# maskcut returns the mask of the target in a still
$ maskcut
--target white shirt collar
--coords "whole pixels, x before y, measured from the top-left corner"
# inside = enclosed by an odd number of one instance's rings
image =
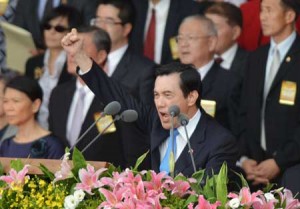
[[[274,53],[272,53],[276,46],[279,51],[280,55],[280,60],[282,61],[285,57],[288,51],[292,45],[296,38],[296,32],[294,31],[293,33],[280,43],[278,44],[277,45],[271,37],[271,39],[269,53],[269,55]]]
[[[213,65],[214,64],[214,60],[211,60],[210,62],[203,66],[197,69],[197,70],[200,74],[201,78],[202,81],[206,75]]]
[[[221,67],[223,67],[223,68],[228,70],[230,69],[235,56],[238,49],[238,46],[236,42],[233,46],[232,46],[226,51],[221,55],[221,57],[223,60],[222,64],[221,62]]]
[[[116,68],[126,51],[128,47],[128,44],[125,45],[114,51],[110,53],[109,53],[107,61],[108,69],[108,74],[109,78],[114,72]]]

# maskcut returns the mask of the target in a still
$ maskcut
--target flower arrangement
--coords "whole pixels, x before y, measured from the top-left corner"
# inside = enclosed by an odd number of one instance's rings
[[[123,171],[111,165],[107,168],[102,168],[97,170],[92,166],[86,163],[81,153],[75,149],[73,153],[73,166],[71,166],[68,152],[64,157],[61,164],[61,169],[55,173],[51,173],[45,166],[41,165],[40,168],[45,175],[33,176],[28,176],[28,167],[31,165],[22,165],[21,161],[16,160],[11,162],[11,169],[9,173],[0,177],[0,208],[41,209],[47,208],[84,209],[118,208],[123,209],[180,209],[184,208],[193,209],[279,209],[295,209],[300,208],[300,204],[298,200],[294,198],[289,190],[282,188],[266,192],[260,191],[251,193],[244,178],[240,176],[243,182],[243,186],[240,191],[236,193],[227,191],[227,168],[225,163],[218,174],[206,179],[205,183],[203,183],[204,171],[202,170],[194,174],[191,178],[187,178],[181,175],[172,178],[164,173],[156,173],[153,171],[137,171],[138,167],[147,154],[141,156],[134,167]]]

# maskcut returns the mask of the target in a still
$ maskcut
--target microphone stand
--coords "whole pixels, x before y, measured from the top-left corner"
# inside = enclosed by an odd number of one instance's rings
[[[116,121],[121,119],[121,116],[120,115],[116,115],[113,121],[108,124],[103,130],[103,131],[99,133],[96,137],[94,137],[90,143],[82,150],[81,151],[82,154],[96,141],[98,137],[99,137],[104,133],[105,133],[106,130]]]
[[[175,164],[175,158],[176,160],[175,151],[176,149],[174,140],[177,140],[175,139],[174,138],[174,117],[172,114],[171,117],[172,115],[171,120],[171,127],[170,131],[171,143],[172,151],[171,153],[169,165],[170,169],[170,174],[172,178],[174,178]]]

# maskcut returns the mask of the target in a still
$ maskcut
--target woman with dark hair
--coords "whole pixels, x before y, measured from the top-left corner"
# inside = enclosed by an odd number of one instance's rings
[[[42,102],[43,92],[37,81],[33,79],[23,76],[18,76],[9,82],[4,89],[3,109],[8,123],[17,127],[18,129],[16,135],[3,141],[0,147],[0,157],[39,158],[46,158],[59,159],[64,153],[64,149],[65,147],[61,140],[57,138],[48,131],[41,127],[36,120],[36,115],[37,115]]]
[[[46,49],[45,53],[31,58],[27,61],[26,66],[26,70],[25,74],[30,77],[38,80],[43,90],[44,94],[43,102],[38,116],[38,120],[44,128],[48,129],[48,114],[49,116],[48,108],[49,98],[54,87],[59,84],[69,80],[72,78],[72,75],[67,72],[66,65],[67,56],[60,43],[61,39],[69,32],[71,28],[76,28],[81,25],[81,20],[80,13],[74,8],[70,6],[64,5],[55,8],[44,18],[43,22],[42,27]]]

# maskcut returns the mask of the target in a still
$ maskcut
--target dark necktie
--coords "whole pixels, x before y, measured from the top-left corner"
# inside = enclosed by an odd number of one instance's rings
[[[223,58],[221,57],[217,57],[214,59],[217,64],[221,64],[223,62]]]
[[[44,15],[43,18],[47,16],[51,11],[54,7],[53,6],[53,0],[47,0],[44,11]]]
[[[152,14],[146,37],[144,44],[144,55],[149,58],[149,59],[154,60],[154,58],[155,50],[154,52],[155,46],[155,42],[156,24],[155,9],[152,9]]]

